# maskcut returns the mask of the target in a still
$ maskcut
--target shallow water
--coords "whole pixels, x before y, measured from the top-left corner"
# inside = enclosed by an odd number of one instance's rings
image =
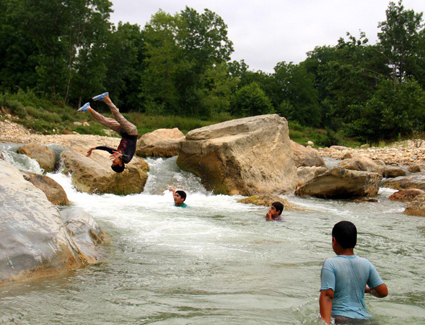
[[[367,258],[373,263],[388,286],[390,293],[384,300],[367,295],[368,311],[374,315],[373,324],[425,324],[424,272],[425,268],[425,218],[402,215],[404,204],[387,201],[393,190],[381,189],[377,203],[322,200],[287,197],[290,202],[306,208],[306,212],[284,211],[285,222],[266,222],[261,217],[267,212],[267,208],[237,203],[238,197],[214,195],[204,189],[197,178],[190,174],[181,172],[173,159],[147,159],[152,169],[145,193],[123,197],[111,195],[91,195],[77,192],[73,189],[69,178],[62,174],[48,174],[64,187],[73,205],[82,207],[93,216],[112,239],[110,246],[105,248],[106,257],[103,263],[58,276],[0,286],[0,323],[15,324],[296,324],[322,324],[318,317],[319,307],[320,270],[324,259],[333,255],[330,232],[333,225],[340,220],[349,220],[355,223],[359,232],[357,254]],[[169,186],[187,189],[189,209],[174,208]]]

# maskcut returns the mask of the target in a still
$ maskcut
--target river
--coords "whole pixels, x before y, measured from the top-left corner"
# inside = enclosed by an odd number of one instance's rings
[[[368,310],[374,317],[371,324],[425,324],[425,218],[403,215],[404,204],[387,200],[394,191],[381,188],[377,202],[356,203],[343,200],[325,200],[290,196],[285,199],[296,205],[304,207],[307,211],[283,211],[285,222],[267,222],[262,218],[269,208],[237,203],[241,196],[214,195],[205,190],[198,179],[191,174],[180,171],[175,158],[163,159],[146,159],[152,169],[144,193],[126,196],[104,195],[91,195],[75,191],[68,176],[60,173],[47,174],[63,186],[73,206],[82,207],[94,217],[111,239],[111,244],[104,249],[105,258],[102,263],[63,274],[0,287],[0,324],[247,324],[320,324],[318,303],[321,265],[326,258],[334,255],[331,245],[331,228],[339,220],[351,220],[358,228],[357,254],[367,258],[373,263],[389,288],[389,297],[382,299],[367,295],[366,301]],[[37,162],[15,153],[16,145],[2,145],[7,160],[21,168],[41,173]],[[183,209],[174,206],[169,186],[186,189],[188,196],[186,202],[189,208]]]

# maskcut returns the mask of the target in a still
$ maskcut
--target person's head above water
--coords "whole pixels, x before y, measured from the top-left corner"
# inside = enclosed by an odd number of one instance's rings
[[[177,206],[179,206],[184,203],[184,202],[186,198],[186,193],[184,191],[178,190],[179,191],[175,191],[174,197],[174,201]]]
[[[278,215],[280,216],[281,215],[284,208],[284,205],[282,203],[278,202],[274,202],[273,204],[272,202],[272,206],[275,208],[276,212],[280,212],[279,213]]]
[[[341,221],[334,225],[332,232],[332,236],[343,249],[351,249],[355,247],[356,246],[357,238],[357,231],[356,226],[352,223],[348,221]]]

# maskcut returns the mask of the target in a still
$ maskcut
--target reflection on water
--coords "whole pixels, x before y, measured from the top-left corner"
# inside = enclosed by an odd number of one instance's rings
[[[349,220],[355,223],[359,232],[357,254],[366,257],[372,261],[389,287],[390,294],[385,300],[367,296],[368,311],[375,316],[372,324],[423,324],[425,317],[424,280],[425,218],[402,215],[404,204],[387,201],[393,190],[382,189],[376,203],[366,202],[332,201],[286,197],[290,202],[308,208],[307,212],[292,211],[284,212],[286,223],[265,222],[262,218],[269,208],[237,203],[239,197],[208,194],[195,176],[179,172],[174,159],[148,159],[151,169],[150,176],[145,193],[122,197],[111,195],[92,195],[76,192],[67,176],[60,174],[48,174],[64,187],[73,205],[82,207],[93,216],[112,238],[111,245],[105,248],[109,256],[103,263],[58,276],[0,287],[1,303],[0,323],[29,324],[255,324],[320,324],[318,301],[320,282],[320,270],[324,259],[333,255],[330,234],[332,226],[340,220]],[[188,209],[174,207],[169,186],[186,189]]]

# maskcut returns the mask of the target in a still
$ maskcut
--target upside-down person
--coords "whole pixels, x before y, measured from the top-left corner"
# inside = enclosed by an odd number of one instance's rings
[[[138,135],[137,128],[134,124],[131,123],[120,113],[118,108],[114,105],[109,96],[108,92],[103,93],[103,94],[93,97],[93,101],[102,101],[107,104],[111,111],[114,118],[105,117],[90,107],[90,103],[88,102],[77,111],[82,112],[89,111],[96,121],[118,133],[121,135],[121,141],[117,149],[106,146],[91,147],[87,153],[87,157],[89,157],[93,150],[103,150],[109,152],[112,163],[111,169],[118,173],[124,172],[125,164],[129,163],[135,154]]]

